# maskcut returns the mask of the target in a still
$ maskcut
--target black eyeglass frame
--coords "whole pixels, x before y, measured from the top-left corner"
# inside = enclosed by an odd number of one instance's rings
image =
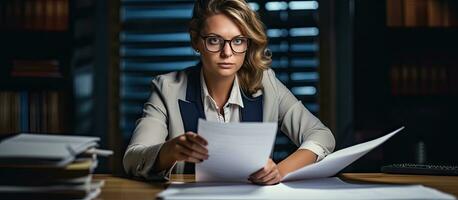
[[[225,45],[226,45],[226,42],[228,42],[231,49],[234,54],[240,54],[244,53],[248,50],[250,43],[250,38],[241,36],[236,36],[230,40],[226,40],[220,36],[216,35],[208,35],[206,36],[200,35],[200,38],[202,38],[204,42],[205,49],[209,52],[213,53],[217,53],[223,50]],[[223,41],[224,42],[220,44],[220,47],[218,51],[210,51],[207,46],[206,39],[212,37],[217,37],[222,39]],[[247,41],[247,46],[246,50],[242,52],[238,52],[233,49],[232,45],[232,41],[235,39],[239,39],[241,38],[246,39]]]

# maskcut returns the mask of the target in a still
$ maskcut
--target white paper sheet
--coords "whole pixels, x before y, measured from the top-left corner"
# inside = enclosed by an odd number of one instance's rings
[[[165,200],[180,199],[199,199],[203,200],[208,199],[456,199],[450,195],[431,188],[420,185],[399,185],[377,184],[355,184],[347,183],[335,177],[328,178],[288,182],[270,186],[262,186],[250,184],[238,183],[187,183],[185,184],[173,183],[164,191],[159,194],[158,197]]]
[[[381,144],[400,131],[405,128],[402,127],[382,137],[363,143],[352,146],[335,152],[329,155],[319,162],[306,166],[296,171],[289,174],[283,178],[283,181],[287,181],[308,179],[329,177],[336,174],[350,164]]]
[[[208,142],[209,159],[201,163],[196,164],[196,182],[219,182],[223,181],[238,182],[248,182],[249,175],[265,166],[271,152],[275,139],[277,128],[277,123],[257,123],[253,122],[237,123],[224,123],[212,122],[199,119],[198,130],[198,134],[204,137]]]

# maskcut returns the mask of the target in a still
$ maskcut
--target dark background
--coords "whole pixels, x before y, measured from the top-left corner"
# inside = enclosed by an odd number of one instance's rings
[[[379,137],[404,125],[406,129],[344,170],[356,172],[378,172],[383,165],[407,162],[458,165],[458,157],[454,154],[458,141],[456,126],[458,75],[457,40],[458,30],[457,5],[454,1],[436,0],[404,0],[396,7],[404,13],[400,17],[386,4],[393,1],[341,0],[321,0],[317,1],[301,1],[306,9],[295,10],[291,3],[297,1],[285,1],[267,6],[270,1],[250,1],[257,9],[268,30],[277,30],[269,33],[269,47],[273,52],[273,68],[280,80],[284,82],[312,113],[319,117],[335,134],[338,149]],[[121,0],[109,1],[81,0],[24,0],[18,1],[4,0],[0,5],[0,133],[36,132],[43,133],[87,135],[102,137],[102,147],[114,150],[115,155],[108,160],[104,160],[98,170],[104,172],[123,173],[121,162],[124,150],[129,141],[136,119],[141,116],[141,107],[148,97],[149,82],[153,76],[186,67],[197,60],[197,56],[190,50],[186,36],[168,33],[185,33],[193,1],[149,1]],[[16,60],[57,60],[59,77],[16,76],[12,74]],[[280,160],[296,148],[280,133],[277,138],[275,159]],[[430,25],[428,20],[432,13],[442,17],[447,23]],[[406,11],[415,13],[414,24],[405,24],[407,17]],[[299,28],[300,35],[294,37],[293,28]],[[153,39],[142,37],[153,33],[157,35]],[[162,48],[173,48],[169,51],[154,51]],[[393,18],[399,22],[396,26],[390,23]],[[439,10],[428,10],[434,4]],[[51,14],[47,17],[47,3]],[[57,94],[59,101],[51,101]],[[160,34],[169,34],[165,39]]]

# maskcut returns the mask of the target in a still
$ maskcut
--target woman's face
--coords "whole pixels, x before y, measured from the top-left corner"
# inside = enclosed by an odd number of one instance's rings
[[[201,52],[201,58],[204,70],[207,74],[216,77],[233,77],[241,67],[244,61],[246,53],[235,53],[231,48],[230,42],[224,42],[224,46],[219,52],[215,52],[218,48],[218,41],[227,40],[232,40],[232,46],[236,51],[244,48],[243,42],[247,42],[247,46],[249,41],[245,41],[241,32],[237,25],[229,18],[223,14],[218,14],[207,18],[202,31],[201,32],[201,36],[210,38],[205,39],[201,38],[198,40],[196,48]],[[205,42],[207,46],[211,52],[206,49]],[[220,38],[214,36],[219,36]]]

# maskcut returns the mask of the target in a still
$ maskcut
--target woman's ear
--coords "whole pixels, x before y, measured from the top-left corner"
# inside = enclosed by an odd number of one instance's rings
[[[195,52],[200,53],[202,49],[201,48],[199,44],[199,38],[196,32],[195,31],[191,31],[190,33],[191,45]]]

